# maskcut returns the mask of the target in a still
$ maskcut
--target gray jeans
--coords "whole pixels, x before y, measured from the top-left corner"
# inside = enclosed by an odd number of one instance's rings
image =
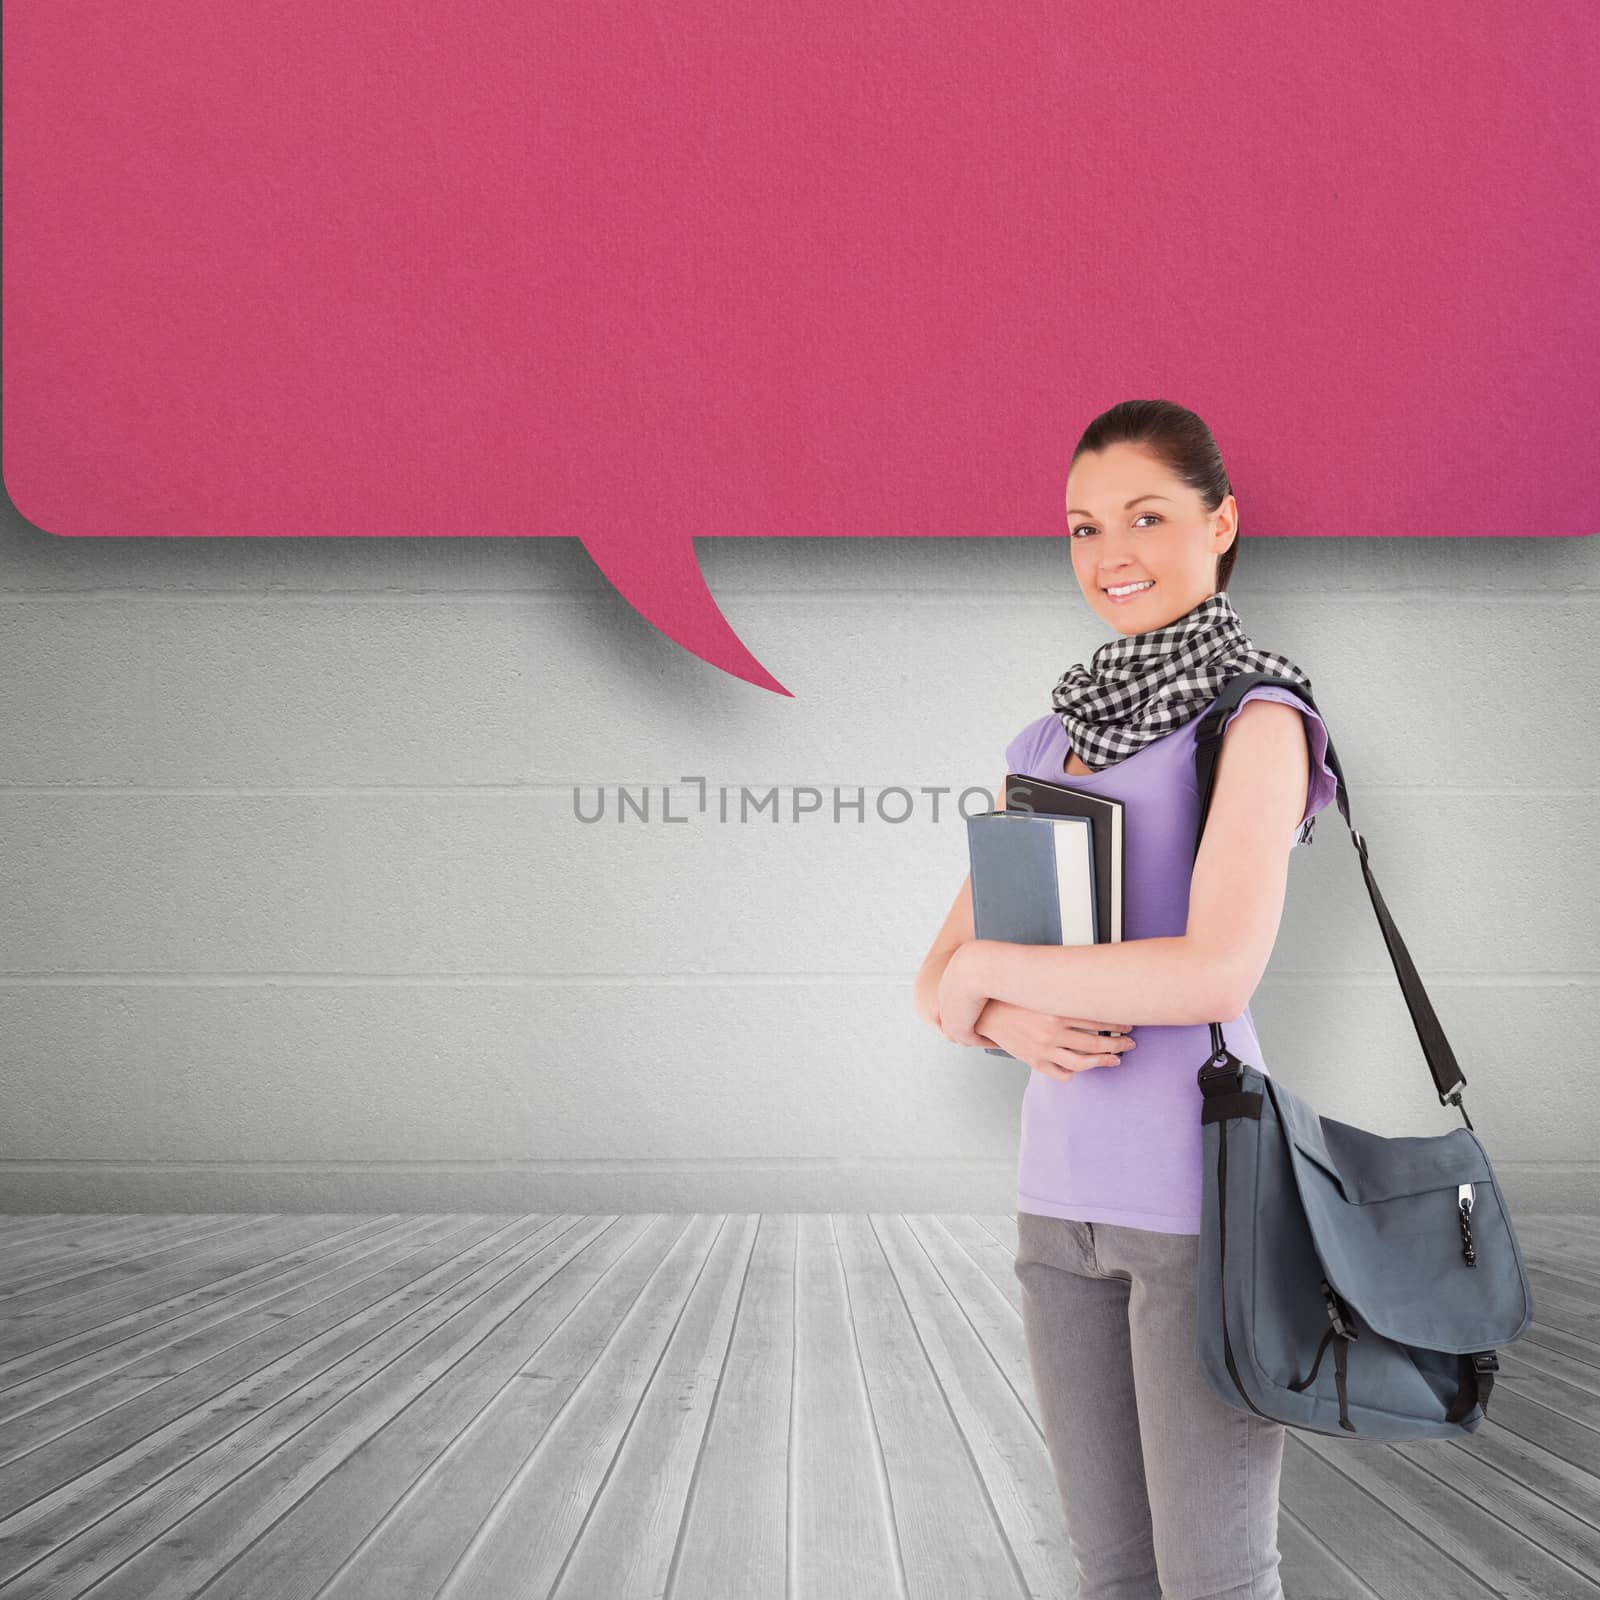
[[[1017,1213],[1018,1250],[1013,1266],[1021,1285],[1024,1334],[1041,1420],[1073,1551],[1081,1600],[1282,1600],[1276,1528],[1285,1425],[1223,1402],[1211,1389],[1199,1367],[1196,1344],[1198,1237]]]

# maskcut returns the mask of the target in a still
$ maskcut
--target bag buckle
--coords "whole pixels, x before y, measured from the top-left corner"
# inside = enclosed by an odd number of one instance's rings
[[[1336,1333],[1348,1341],[1352,1341],[1359,1337],[1357,1330],[1344,1316],[1342,1303],[1325,1278],[1321,1284],[1330,1321]]]
[[[1471,1358],[1475,1371],[1479,1373],[1488,1372],[1498,1372],[1500,1368],[1495,1351],[1474,1353]]]
[[[1236,1093],[1242,1081],[1243,1062],[1225,1046],[1210,1056],[1197,1072],[1197,1083],[1203,1092],[1209,1092],[1210,1087],[1218,1084],[1219,1080],[1233,1079],[1232,1088]]]

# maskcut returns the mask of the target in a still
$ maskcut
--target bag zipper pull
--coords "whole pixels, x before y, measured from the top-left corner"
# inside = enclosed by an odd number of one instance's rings
[[[1470,1228],[1470,1215],[1474,1200],[1474,1186],[1469,1183],[1458,1186],[1458,1202],[1459,1218],[1463,1247],[1463,1254],[1466,1264],[1472,1268],[1476,1265],[1475,1253]]]

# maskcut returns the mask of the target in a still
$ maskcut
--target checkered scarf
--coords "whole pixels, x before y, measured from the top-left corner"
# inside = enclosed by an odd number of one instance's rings
[[[1280,654],[1254,647],[1224,590],[1211,595],[1175,621],[1139,634],[1118,637],[1096,648],[1089,663],[1076,663],[1065,672],[1052,692],[1052,705],[1064,725],[1073,751],[1090,770],[1102,770],[1199,716],[1231,678],[1243,672],[1264,671],[1290,677],[1310,689],[1312,681],[1296,664]],[[1314,818],[1310,818],[1298,836],[1301,842],[1310,842]]]

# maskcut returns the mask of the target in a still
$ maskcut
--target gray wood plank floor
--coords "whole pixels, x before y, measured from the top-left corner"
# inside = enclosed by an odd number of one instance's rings
[[[0,1216],[0,1594],[49,1600],[178,1597],[400,1597],[720,1600],[1001,1600],[1074,1595],[1071,1557],[1025,1364],[1010,1215],[264,1215]],[[1537,1322],[1502,1358],[1488,1424],[1463,1441],[1387,1446],[1288,1433],[1279,1538],[1287,1600],[1600,1600],[1600,1226],[1578,1215],[1515,1218],[1537,1298]]]

